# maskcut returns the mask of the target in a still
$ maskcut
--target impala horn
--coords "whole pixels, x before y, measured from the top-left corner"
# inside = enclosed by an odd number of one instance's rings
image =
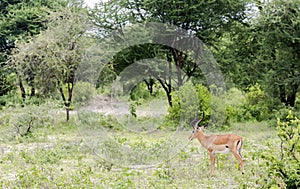
[[[199,113],[197,111],[195,118],[191,123],[191,126],[192,124],[193,128],[196,128],[201,121],[203,121],[204,117],[204,113],[203,111],[203,115],[201,120],[198,120]]]
[[[197,112],[194,119],[190,122],[191,125],[194,129],[195,121],[196,123],[199,115],[199,113]]]

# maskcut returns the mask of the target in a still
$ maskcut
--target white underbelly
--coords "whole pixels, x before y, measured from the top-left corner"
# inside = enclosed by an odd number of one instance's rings
[[[214,150],[213,154],[214,153],[228,154],[230,151],[230,149],[229,148],[225,148],[224,150]]]

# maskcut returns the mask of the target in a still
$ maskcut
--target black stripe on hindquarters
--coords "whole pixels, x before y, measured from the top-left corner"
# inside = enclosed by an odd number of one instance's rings
[[[238,149],[237,149],[240,156],[242,158],[241,150],[243,142],[242,144],[242,141],[238,140],[237,143],[237,147]],[[241,145],[239,149],[238,147],[238,146],[241,141]]]

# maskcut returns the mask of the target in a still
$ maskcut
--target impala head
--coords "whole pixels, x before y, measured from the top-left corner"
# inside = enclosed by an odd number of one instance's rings
[[[198,120],[198,113],[197,113],[195,118],[191,123],[192,128],[193,126],[193,130],[189,137],[189,140],[194,140],[192,139],[197,138],[201,130],[201,132],[203,132],[206,126],[201,126],[197,125],[204,119],[204,113],[203,111],[203,116],[201,120]]]

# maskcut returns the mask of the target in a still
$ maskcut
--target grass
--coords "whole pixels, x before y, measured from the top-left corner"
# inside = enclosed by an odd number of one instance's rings
[[[51,125],[35,129],[28,137],[14,137],[2,138],[0,146],[0,172],[1,176],[0,183],[3,188],[259,188],[266,176],[263,160],[259,157],[266,147],[267,143],[278,144],[275,130],[271,129],[266,122],[258,123],[235,123],[228,132],[235,132],[245,138],[245,144],[242,152],[246,163],[244,176],[238,169],[237,160],[231,155],[218,155],[214,178],[209,176],[209,159],[208,154],[196,140],[188,144],[188,138],[190,131],[182,130],[177,132],[165,129],[149,133],[143,133],[131,132],[123,129],[115,131],[110,129],[106,129],[107,140],[96,140],[90,135],[81,135],[74,121],[67,123],[63,121],[57,121],[55,126]],[[101,158],[94,153],[102,151],[107,148],[107,154]],[[94,144],[91,148],[91,141],[98,141],[107,143]],[[2,125],[3,133],[7,127]],[[206,133],[216,132],[208,129]],[[101,137],[93,135],[97,139]]]

